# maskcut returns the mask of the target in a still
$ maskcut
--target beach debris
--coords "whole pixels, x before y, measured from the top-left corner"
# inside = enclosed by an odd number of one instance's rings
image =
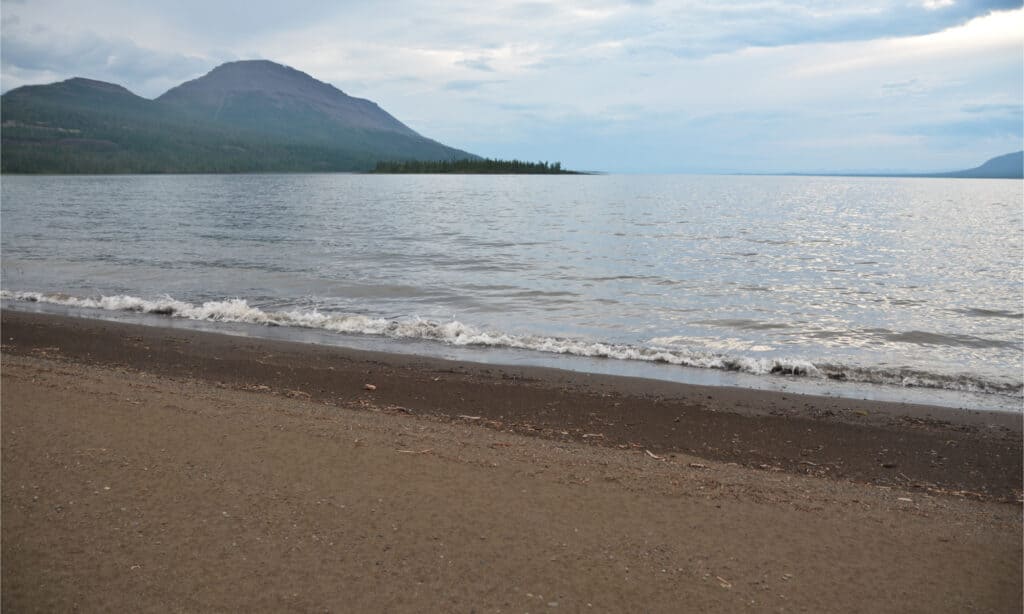
[[[897,464],[893,462],[885,462],[880,465],[884,468],[888,468],[889,469],[897,467]]]
[[[688,464],[689,468],[702,469],[708,469],[708,465],[701,463],[693,462]]]
[[[910,502],[914,501],[910,498],[904,497],[898,497],[897,500],[903,502]]]
[[[853,413],[859,416],[868,416],[869,412],[862,410],[855,410]]]
[[[727,589],[732,587],[732,584],[728,581],[720,576],[716,576],[716,581],[717,579],[719,583],[722,588],[726,588]]]
[[[656,455],[649,450],[645,450],[646,455],[656,460],[665,460],[664,457]]]
[[[784,581],[788,581],[792,579],[793,575],[788,573],[785,573],[781,576]]]
[[[581,436],[585,439],[592,438],[598,438],[603,439],[605,438],[604,434],[600,433],[586,433]]]
[[[399,453],[410,454],[430,454],[434,451],[432,449],[414,450],[408,450],[400,449],[395,451]]]
[[[461,415],[459,415],[458,418],[466,420],[470,420],[473,421],[477,420],[481,420],[481,416]]]
[[[367,384],[364,384],[363,389],[369,391],[373,391],[377,390],[377,386],[373,384],[369,383],[365,383]]]
[[[955,496],[962,498],[969,498],[975,500],[982,501],[990,498],[990,496],[982,493],[964,490],[950,490],[937,487],[929,487],[925,489],[930,493]]]

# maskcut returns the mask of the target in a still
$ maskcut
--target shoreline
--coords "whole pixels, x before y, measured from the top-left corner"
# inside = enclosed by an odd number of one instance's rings
[[[503,366],[228,335],[198,331],[4,310],[2,316],[4,354],[53,358],[101,366],[115,366],[166,377],[196,379],[231,388],[295,396],[326,404],[366,403],[390,408],[399,413],[487,426],[494,430],[536,435],[549,440],[646,451],[656,455],[682,454],[754,468],[892,486],[907,486],[932,493],[957,492],[973,498],[1014,501],[1021,496],[1022,414],[995,412],[698,385],[566,371],[543,367]]]
[[[119,305],[90,304],[94,300],[69,297],[69,302],[61,302],[61,294],[47,296],[36,292],[5,292],[0,299],[0,310],[101,320],[175,329],[185,328],[228,335],[297,342],[307,344],[417,356],[477,364],[535,367],[718,388],[727,387],[815,396],[868,400],[886,403],[943,407],[959,410],[1005,412],[1024,415],[1024,396],[1003,393],[998,383],[979,381],[983,388],[990,385],[996,387],[983,393],[973,386],[971,378],[956,377],[952,386],[918,385],[885,381],[885,374],[878,373],[863,380],[858,376],[847,377],[841,366],[838,372],[826,370],[821,373],[788,373],[804,368],[797,359],[778,359],[769,373],[765,369],[694,364],[621,356],[622,351],[631,349],[646,350],[645,346],[608,344],[607,354],[579,353],[570,347],[556,350],[511,344],[466,344],[437,340],[416,330],[391,336],[376,330],[359,330],[337,333],[332,328],[291,322],[287,313],[283,321],[276,319],[281,314],[261,312],[268,319],[264,322],[234,319],[230,311],[222,321],[213,313],[197,318],[170,312],[192,305],[169,298],[163,303],[129,296],[112,298],[123,302]],[[911,371],[887,375],[902,378],[937,377],[941,380],[944,376]]]

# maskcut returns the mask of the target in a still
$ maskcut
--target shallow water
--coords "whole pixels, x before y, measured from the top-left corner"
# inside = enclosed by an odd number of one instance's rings
[[[1023,343],[1021,181],[985,180],[694,176],[471,176],[237,175],[227,176],[4,177],[2,183],[2,296],[12,302],[34,300],[85,309],[158,313],[208,322],[245,322],[350,335],[649,362],[737,372],[768,378],[800,378],[843,386],[839,381],[980,393],[974,406],[1003,405],[1020,399]]]

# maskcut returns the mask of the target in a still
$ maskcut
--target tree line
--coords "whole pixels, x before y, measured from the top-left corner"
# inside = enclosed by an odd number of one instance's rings
[[[483,158],[480,159],[378,161],[371,173],[390,174],[417,173],[431,174],[446,173],[481,174],[579,174],[575,172],[563,169],[560,162],[528,162],[517,160],[506,160]]]

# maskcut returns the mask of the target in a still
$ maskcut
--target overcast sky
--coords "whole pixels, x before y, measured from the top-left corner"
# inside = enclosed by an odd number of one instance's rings
[[[557,161],[570,168],[627,172],[686,172],[952,169],[973,166],[992,156],[1021,149],[1024,136],[1024,13],[1019,0],[807,0],[556,1],[332,2],[296,0],[194,0],[160,1],[2,0],[2,90],[82,76],[118,83],[150,99],[226,61],[261,58],[288,64],[353,95],[371,99],[424,136],[485,156]]]

